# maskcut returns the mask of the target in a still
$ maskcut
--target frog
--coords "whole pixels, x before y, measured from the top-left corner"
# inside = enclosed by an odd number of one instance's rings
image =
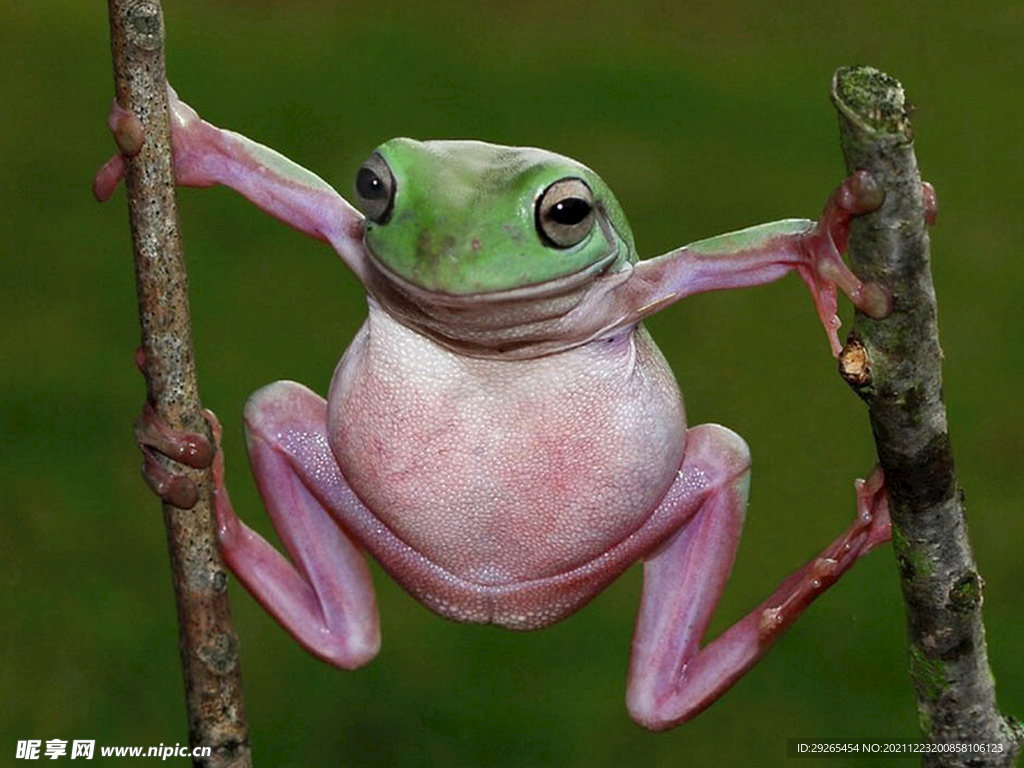
[[[713,640],[701,642],[733,567],[747,508],[752,454],[742,437],[720,424],[688,426],[677,379],[642,321],[691,294],[766,284],[795,270],[807,284],[834,357],[838,352],[837,289],[861,311],[880,320],[892,311],[892,299],[882,285],[859,280],[842,260],[852,219],[880,206],[884,194],[869,173],[857,171],[835,188],[818,219],[787,219],[701,240],[652,258],[639,258],[628,220],[606,183],[588,166],[550,151],[465,140],[391,139],[374,150],[355,175],[354,206],[323,179],[260,143],[207,122],[168,89],[174,176],[181,186],[225,185],[290,226],[331,246],[365,290],[368,316],[337,364],[326,398],[293,381],[274,382],[250,396],[244,408],[247,447],[259,492],[286,553],[281,552],[237,517],[227,492],[219,421],[207,411],[214,439],[172,431],[146,405],[137,431],[147,481],[163,499],[186,509],[196,501],[192,482],[153,461],[157,453],[197,467],[212,465],[213,503],[222,559],[256,600],[310,653],[336,667],[352,670],[373,660],[381,645],[378,610],[366,555],[419,602],[447,620],[538,630],[573,615],[634,563],[642,563],[643,583],[626,681],[626,706],[633,720],[654,732],[669,729],[701,713],[753,666],[807,607],[865,555],[891,538],[888,498],[880,468],[855,483],[855,518],[819,555],[784,579],[760,604]],[[108,122],[122,149],[96,173],[93,193],[108,200],[125,172],[126,158],[146,140],[139,120],[114,103]]]

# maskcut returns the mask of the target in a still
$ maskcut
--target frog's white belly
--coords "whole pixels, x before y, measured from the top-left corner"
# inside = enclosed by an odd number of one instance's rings
[[[372,303],[369,317],[337,368],[329,396],[328,433],[332,448],[345,477],[370,510],[405,543],[442,568],[463,579],[481,584],[507,584],[559,574],[599,556],[643,524],[672,482],[683,458],[685,422],[679,389],[659,350],[643,329],[557,354],[530,360],[506,361],[462,357],[400,324]]]

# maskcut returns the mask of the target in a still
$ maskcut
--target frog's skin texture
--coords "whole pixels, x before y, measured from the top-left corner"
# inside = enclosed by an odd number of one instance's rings
[[[756,609],[702,649],[698,646],[732,567],[747,503],[750,457],[743,439],[720,425],[687,426],[675,378],[640,320],[696,292],[763,284],[797,269],[809,287],[836,352],[835,285],[839,285],[865,312],[884,317],[890,305],[884,289],[857,281],[839,258],[851,215],[878,206],[879,192],[865,174],[852,176],[832,196],[820,221],[788,220],[706,240],[646,261],[638,260],[624,215],[605,184],[588,167],[551,153],[471,142],[392,140],[379,147],[356,178],[365,218],[325,182],[264,146],[206,123],[171,93],[175,173],[181,185],[227,184],[285,223],[330,243],[367,290],[368,318],[337,366],[327,400],[294,382],[277,382],[252,395],[245,410],[248,446],[258,487],[289,557],[282,555],[235,516],[223,480],[223,457],[214,459],[215,503],[224,560],[254,596],[306,649],[335,666],[352,669],[372,660],[380,645],[377,610],[363,549],[423,604],[447,618],[524,630],[546,626],[575,612],[635,561],[644,561],[644,583],[629,672],[627,702],[632,717],[649,729],[664,730],[698,714],[748,670],[804,609],[858,559],[890,536],[887,500],[880,472],[858,483],[856,520],[818,557],[790,576]],[[139,431],[143,449],[191,460],[197,440],[167,431],[147,408]],[[108,198],[123,173],[124,159],[116,156],[96,175],[96,196]],[[124,145],[137,144],[138,122],[115,107],[110,124]],[[175,481],[147,461],[147,474],[158,490],[175,499]]]

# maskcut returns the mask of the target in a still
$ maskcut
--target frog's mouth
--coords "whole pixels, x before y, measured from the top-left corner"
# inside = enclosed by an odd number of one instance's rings
[[[522,359],[547,355],[581,345],[597,335],[583,308],[591,304],[587,300],[598,286],[605,291],[608,281],[617,283],[629,276],[632,266],[623,257],[625,246],[601,209],[598,221],[609,247],[608,255],[578,271],[543,282],[502,290],[462,294],[456,294],[425,288],[396,273],[383,263],[363,241],[370,268],[367,275],[366,288],[382,307],[399,321],[453,350],[469,356]],[[623,269],[613,271],[616,264]]]

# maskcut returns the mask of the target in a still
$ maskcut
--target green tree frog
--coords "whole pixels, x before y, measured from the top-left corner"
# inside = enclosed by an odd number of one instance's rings
[[[703,648],[699,644],[731,570],[747,504],[751,454],[741,437],[720,425],[686,426],[681,395],[669,367],[641,320],[692,293],[767,283],[795,269],[807,283],[836,354],[836,285],[864,312],[884,318],[891,305],[884,288],[859,281],[841,260],[851,216],[878,207],[881,192],[866,173],[853,174],[832,194],[819,221],[786,220],[700,241],[648,260],[639,260],[627,220],[606,184],[587,166],[550,152],[469,141],[388,140],[359,168],[355,181],[356,209],[323,180],[262,145],[206,122],[170,92],[176,181],[191,186],[227,185],[288,225],[330,244],[367,290],[368,317],[337,366],[326,400],[297,382],[277,382],[253,394],[244,409],[248,446],[259,490],[288,555],[284,556],[236,517],[225,488],[220,453],[214,461],[216,515],[224,560],[257,600],[311,653],[346,670],[368,663],[380,648],[377,609],[363,550],[420,602],[446,618],[529,631],[573,614],[634,562],[644,561],[643,587],[628,676],[627,705],[634,720],[653,730],[668,729],[704,710],[750,668],[807,606],[864,554],[891,537],[887,499],[880,471],[857,483],[857,518],[818,557],[788,577],[753,611]],[[187,506],[187,481],[156,469],[152,451],[188,461],[197,438],[170,433],[147,408],[140,432],[149,480],[164,497]],[[138,120],[114,105],[110,123],[123,148],[141,136]],[[101,200],[110,197],[125,168],[118,155],[98,172],[93,189]]]

